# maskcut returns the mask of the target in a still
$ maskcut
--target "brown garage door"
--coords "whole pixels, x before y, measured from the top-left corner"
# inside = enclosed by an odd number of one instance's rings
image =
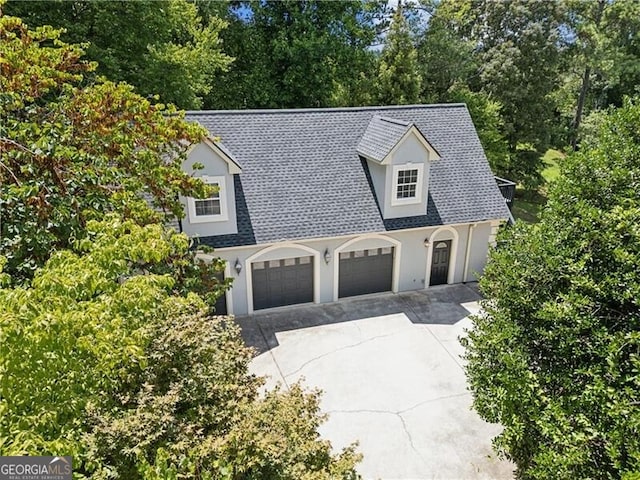
[[[311,256],[252,263],[253,303],[254,310],[276,307],[301,303],[313,302],[313,260]]]
[[[345,297],[379,292],[392,291],[393,256],[394,251],[393,247],[380,248],[340,253],[339,268],[339,297]]]

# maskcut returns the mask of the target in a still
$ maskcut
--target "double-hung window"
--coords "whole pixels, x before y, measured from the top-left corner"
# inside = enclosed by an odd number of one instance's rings
[[[423,165],[417,164],[409,164],[407,165],[398,165],[394,166],[394,189],[392,199],[392,204],[396,205],[420,203],[421,201]]]
[[[225,187],[225,178],[222,176],[202,176],[201,180],[215,188],[215,192],[208,198],[204,199],[188,198],[189,220],[192,223],[198,223],[224,221],[228,219],[226,204]]]

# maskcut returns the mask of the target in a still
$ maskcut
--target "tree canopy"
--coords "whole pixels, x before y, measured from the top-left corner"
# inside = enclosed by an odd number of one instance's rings
[[[95,64],[82,60],[83,48],[62,42],[59,31],[45,26],[31,31],[19,18],[2,15],[0,19],[0,119],[0,146],[2,153],[0,168],[0,250],[7,260],[5,268],[15,279],[27,277],[46,260],[53,250],[68,247],[73,240],[82,236],[87,218],[114,210],[143,222],[158,219],[141,197],[145,194],[155,207],[175,217],[183,215],[178,195],[202,196],[208,191],[205,185],[180,168],[188,147],[202,139],[206,132],[195,124],[187,123],[174,107],[151,103],[134,92],[131,86],[104,81],[83,85],[83,76],[95,69]]]
[[[407,22],[400,4],[395,13],[381,54],[378,77],[378,93],[379,103],[384,105],[393,104],[411,104],[419,102],[422,78],[419,72],[418,57]]]
[[[637,99],[608,114],[596,138],[564,163],[563,173],[551,190],[549,202],[539,224],[533,226],[519,223],[501,235],[479,286],[488,300],[484,302],[485,315],[476,318],[467,345],[467,373],[474,396],[474,406],[484,419],[504,425],[505,429],[495,442],[499,450],[517,464],[519,478],[532,478],[637,478],[640,468],[640,278],[637,270],[640,260],[640,104]]]
[[[213,108],[281,108],[334,106],[336,101],[353,103],[354,97],[366,102],[368,97],[361,84],[367,85],[362,76],[371,72],[375,57],[368,47],[375,40],[378,29],[376,23],[385,11],[385,2],[333,1],[310,0],[306,1],[287,0],[283,1],[252,1],[246,2],[209,5],[209,9],[226,20],[230,26],[222,33],[227,51],[236,59],[227,72],[218,76],[215,85],[207,99],[207,105]]]
[[[219,34],[226,24],[216,17],[210,17],[203,23],[194,4],[186,0],[87,1],[77,0],[37,0],[28,2],[8,2],[4,8],[5,13],[22,18],[29,26],[49,25],[63,30],[59,37],[67,43],[86,44],[86,58],[98,63],[95,73],[115,82],[123,81],[136,87],[137,92],[145,97],[159,95],[161,102],[174,104],[181,108],[195,109],[202,106],[202,98],[210,91],[214,75],[227,67],[232,59],[223,53]]]
[[[329,442],[320,439],[316,429],[324,418],[319,412],[318,392],[306,392],[297,384],[287,391],[276,390],[262,397],[257,394],[262,381],[247,372],[252,353],[241,341],[238,327],[226,317],[209,317],[207,305],[195,294],[178,295],[174,293],[175,281],[170,275],[148,274],[150,267],[170,261],[172,256],[185,254],[189,239],[158,224],[140,226],[111,214],[102,221],[87,222],[88,236],[73,243],[71,249],[56,252],[28,285],[0,289],[0,449],[1,455],[40,455],[58,452],[73,456],[76,478],[164,479],[169,478],[211,479],[216,478],[355,479],[354,463],[359,459],[352,446],[333,456]]]
[[[401,2],[393,8],[385,1],[340,0],[331,2],[315,0],[262,1],[168,0],[129,2],[40,1],[26,2],[11,0],[4,9],[27,19],[29,24],[66,28],[61,40],[87,43],[88,58],[101,62],[96,72],[116,81],[125,80],[144,96],[158,94],[162,102],[172,102],[183,108],[229,109],[363,106],[381,104],[467,101],[494,173],[514,180],[532,190],[542,181],[543,155],[550,146],[557,149],[577,148],[600,114],[610,105],[621,106],[623,96],[636,94],[640,80],[640,3],[626,0],[596,1],[557,0],[552,2],[468,0]]]

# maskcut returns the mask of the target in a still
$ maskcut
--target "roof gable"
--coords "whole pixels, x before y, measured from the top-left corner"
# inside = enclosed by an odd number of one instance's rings
[[[429,153],[429,160],[432,161],[440,159],[440,155],[437,151],[420,131],[416,126],[412,124],[410,128],[391,150],[382,162],[382,164],[386,164],[390,163],[393,155],[398,149],[410,136],[414,136],[419,142]]]
[[[215,154],[221,158],[227,163],[229,174],[239,174],[243,172],[240,165],[228,148],[227,148],[220,142],[209,136],[203,139],[201,143],[205,145],[212,150]],[[192,145],[187,154],[188,155],[198,144]]]

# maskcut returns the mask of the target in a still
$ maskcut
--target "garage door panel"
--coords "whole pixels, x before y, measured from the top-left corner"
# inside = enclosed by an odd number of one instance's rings
[[[273,261],[252,263],[254,310],[301,303],[313,302],[313,266],[312,257],[300,257]]]
[[[340,253],[339,276],[339,297],[344,297],[388,291],[392,290],[393,254],[393,248],[374,249]]]

